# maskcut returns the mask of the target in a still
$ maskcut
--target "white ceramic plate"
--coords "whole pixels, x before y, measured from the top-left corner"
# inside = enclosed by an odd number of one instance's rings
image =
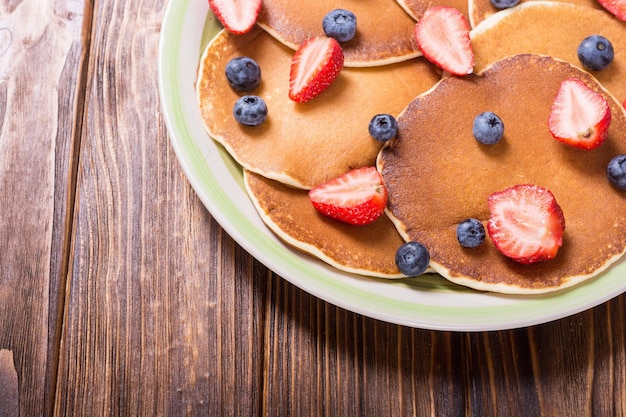
[[[558,319],[593,307],[626,291],[626,262],[623,261],[599,277],[570,289],[542,296],[512,296],[478,292],[453,285],[439,276],[399,280],[385,280],[371,279],[342,273],[286,246],[267,229],[258,216],[243,187],[241,169],[222,148],[210,139],[205,132],[196,103],[194,87],[200,55],[205,46],[220,28],[209,9],[207,0],[177,0],[170,2],[162,28],[159,59],[159,83],[163,109],[173,146],[183,168],[196,192],[211,214],[238,243],[262,263],[285,279],[306,291],[326,301],[359,314],[398,324],[429,329],[467,331],[499,330],[522,327]]]

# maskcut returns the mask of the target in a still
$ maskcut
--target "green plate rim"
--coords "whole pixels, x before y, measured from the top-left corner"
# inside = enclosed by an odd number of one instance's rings
[[[354,284],[355,280],[372,281],[368,278],[352,277],[343,280],[342,274],[285,246],[266,229],[260,228],[231,197],[218,178],[220,174],[210,165],[196,141],[205,139],[210,142],[210,137],[196,138],[189,127],[191,118],[200,116],[186,111],[182,90],[192,88],[194,80],[185,79],[179,63],[184,52],[193,47],[198,59],[204,46],[219,29],[219,25],[208,8],[207,0],[176,0],[168,4],[163,23],[159,46],[158,72],[161,103],[172,146],[186,175],[195,191],[210,213],[235,241],[266,266],[288,281],[317,297],[355,313],[393,323],[417,328],[452,331],[483,331],[513,329],[552,321],[589,309],[622,293],[626,288],[626,262],[622,262],[600,276],[572,288],[547,295],[519,296],[480,293],[451,285],[433,283],[428,280],[423,285],[410,280],[385,281],[385,284],[410,291],[449,293],[455,296],[496,297],[503,302],[490,306],[436,305],[394,298]],[[188,19],[197,18],[200,10],[206,15],[202,33],[197,36],[197,45],[182,44],[189,29]],[[232,176],[240,185],[240,172],[224,151],[214,144],[212,152],[217,153]]]

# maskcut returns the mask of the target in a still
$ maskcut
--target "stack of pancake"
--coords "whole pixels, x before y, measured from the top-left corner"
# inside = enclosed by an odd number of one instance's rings
[[[233,35],[223,30],[208,45],[201,60],[196,87],[200,111],[210,137],[222,144],[242,167],[247,191],[265,224],[285,242],[347,272],[383,278],[402,278],[394,262],[396,249],[406,240],[422,240],[431,251],[431,272],[437,272],[447,279],[476,289],[512,293],[536,293],[558,290],[599,274],[626,252],[626,192],[612,187],[603,173],[610,158],[626,152],[626,115],[620,102],[626,98],[626,50],[626,24],[587,0],[566,3],[528,1],[497,14],[486,0],[439,0],[437,4],[458,7],[473,25],[471,36],[476,65],[472,76],[450,77],[421,56],[413,36],[416,21],[433,2],[407,0],[345,1],[340,5],[357,15],[357,37],[342,45],[346,65],[335,82],[317,98],[299,105],[288,98],[290,61],[299,44],[310,37],[324,34],[320,23],[327,12],[337,7],[335,1],[321,0],[307,3],[306,9],[286,0],[264,0],[257,27],[245,35]],[[519,265],[498,253],[489,239],[478,249],[468,250],[459,246],[453,229],[462,218],[475,217],[486,222],[489,216],[486,199],[490,193],[520,182],[545,186],[554,192],[565,213],[566,227],[563,246],[555,260],[528,266]],[[587,152],[568,148],[548,136],[546,111],[561,81],[567,77],[579,77],[609,100],[613,116],[609,138],[598,150]],[[387,185],[390,198],[386,216],[367,226],[350,226],[322,216],[309,203],[308,190],[353,168],[377,165]],[[242,94],[231,89],[223,73],[228,60],[245,55],[257,60],[262,72],[262,84],[252,93],[265,99],[270,113],[265,123],[257,127],[240,126],[231,115],[234,103]],[[582,38],[601,33],[616,45],[615,60],[605,71],[591,74],[581,69],[575,52]],[[505,139],[500,145],[486,150],[471,139],[471,119],[481,111],[493,111],[505,117]],[[400,124],[399,136],[385,146],[369,137],[368,121],[378,112],[396,115]]]

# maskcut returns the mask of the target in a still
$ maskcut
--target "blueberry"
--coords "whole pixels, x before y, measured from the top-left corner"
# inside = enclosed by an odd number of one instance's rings
[[[518,4],[520,0],[490,0],[490,1],[492,5],[493,6],[498,9],[503,9],[510,8]]]
[[[577,51],[578,58],[583,66],[589,70],[594,71],[599,71],[604,69],[613,61],[614,55],[614,50],[610,41],[601,35],[592,35],[585,38],[580,44]]]
[[[234,90],[242,92],[249,92],[255,89],[260,84],[261,78],[261,70],[257,63],[251,58],[243,56],[231,59],[226,65],[225,74],[230,85]]]
[[[488,145],[497,143],[502,139],[504,131],[504,125],[501,119],[495,114],[491,112],[484,112],[475,117],[473,124],[473,136],[480,142]]]
[[[619,189],[626,190],[626,154],[622,154],[615,157],[611,160],[607,166],[606,173],[608,178],[613,185]]]
[[[336,39],[339,42],[346,42],[354,38],[356,31],[356,22],[357,24],[356,16],[350,11],[342,9],[335,9],[330,12],[323,18],[322,25],[324,33],[329,37]]]
[[[397,266],[401,273],[407,276],[417,276],[423,274],[429,266],[430,260],[430,254],[425,246],[418,242],[410,241],[399,247],[395,256],[395,261]]]
[[[486,237],[484,225],[478,220],[474,218],[469,218],[457,224],[456,235],[461,246],[471,248],[476,247],[483,243]]]
[[[392,116],[388,114],[378,114],[373,117],[370,122],[368,129],[371,136],[375,139],[379,141],[383,142],[387,141],[396,136],[398,129],[398,125],[396,119]]]
[[[233,108],[233,114],[235,119],[241,124],[249,126],[257,126],[264,122],[268,114],[268,110],[264,100],[257,96],[251,95],[247,95],[238,99]]]

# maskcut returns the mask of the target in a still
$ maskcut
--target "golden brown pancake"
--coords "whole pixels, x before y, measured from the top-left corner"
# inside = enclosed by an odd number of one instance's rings
[[[420,20],[427,9],[433,6],[447,6],[456,8],[465,16],[469,24],[468,1],[466,0],[436,0],[432,1],[426,0],[396,0],[404,10],[416,20]]]
[[[544,56],[518,55],[497,62],[477,75],[445,78],[430,91],[413,101],[399,118],[399,135],[382,150],[377,161],[389,194],[388,209],[404,239],[421,241],[431,253],[431,267],[451,281],[477,289],[510,293],[542,293],[568,287],[598,274],[620,258],[626,250],[626,192],[612,186],[606,176],[606,166],[613,157],[626,152],[626,116],[622,107],[587,73],[565,62]],[[518,184],[528,183],[546,187],[554,194],[564,213],[566,226],[562,245],[555,259],[534,265],[522,265],[500,254],[489,238],[478,248],[468,249],[461,247],[456,238],[456,225],[466,218],[473,217],[486,223],[489,217],[487,199],[490,194]],[[583,151],[556,141],[549,132],[546,122],[561,82],[570,77],[579,78],[608,99],[612,114],[607,141],[594,151]],[[471,134],[474,116],[488,110],[499,115],[505,125],[504,138],[498,144],[489,146],[478,143]]]
[[[620,102],[626,98],[626,24],[604,11],[577,5],[553,2],[531,1],[494,15],[471,31],[471,39],[475,60],[475,72],[480,71],[492,63],[504,57],[516,54],[529,53],[548,55],[567,61],[576,66],[583,67],[577,56],[577,49],[581,41],[587,36],[596,34],[603,35],[612,42],[615,50],[614,61],[604,70],[592,73]]]
[[[233,35],[223,30],[209,45],[202,59],[196,88],[201,115],[210,136],[222,144],[243,167],[264,176],[301,188],[310,188],[340,175],[353,168],[373,165],[381,144],[370,137],[368,131],[369,120],[377,113],[399,114],[414,97],[430,88],[440,77],[435,67],[422,57],[383,67],[365,68],[344,68],[332,85],[319,96],[306,103],[295,103],[288,98],[290,64],[293,52],[261,29],[257,28],[244,35]],[[262,125],[254,127],[241,126],[233,119],[232,108],[240,95],[230,88],[224,73],[227,62],[234,57],[243,55],[256,59],[261,69],[262,79],[260,86],[252,93],[263,98],[268,106],[268,117]]]
[[[404,278],[395,265],[395,252],[404,242],[388,217],[384,215],[372,224],[364,226],[353,226],[325,217],[316,211],[310,201],[306,190],[296,189],[244,170],[244,181],[249,194],[262,219],[271,230],[285,242],[302,251],[310,254],[344,271],[364,275],[385,278]]]
[[[474,28],[484,20],[501,10],[496,8],[492,5],[490,0],[468,0],[468,11],[471,27]],[[601,5],[595,0],[550,0],[552,1],[566,3],[599,9],[603,9]],[[520,0],[519,4],[528,3],[526,2],[542,1],[540,0]]]
[[[382,65],[412,58],[421,55],[413,36],[415,21],[393,0],[347,0],[340,2],[329,0],[318,0],[302,3],[291,0],[264,0],[257,23],[290,48],[295,50],[307,39],[314,36],[323,35],[322,20],[327,13],[338,8],[347,9],[354,13],[357,19],[357,34],[351,41],[342,43],[345,59],[344,66],[363,66]]]

